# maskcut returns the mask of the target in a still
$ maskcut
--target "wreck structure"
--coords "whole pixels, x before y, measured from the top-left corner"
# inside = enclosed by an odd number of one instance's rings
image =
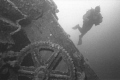
[[[51,0],[0,0],[0,80],[99,80],[99,79],[95,73],[85,61],[83,56],[75,46],[58,22],[58,17],[56,16],[56,12],[58,12],[56,4]]]

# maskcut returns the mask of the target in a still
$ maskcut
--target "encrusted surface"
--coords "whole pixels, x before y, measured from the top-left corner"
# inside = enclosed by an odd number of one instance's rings
[[[6,18],[9,19],[14,22],[25,17],[28,17],[35,18],[39,17],[42,13],[43,0],[0,0],[0,14],[1,16]]]
[[[0,44],[5,46],[5,50],[1,48],[0,49],[2,56],[0,59],[0,79],[3,80],[4,77],[4,80],[10,79],[17,80],[17,78],[21,79],[25,78],[25,80],[30,80],[28,79],[33,78],[36,80],[45,80],[43,79],[49,80],[49,78],[53,78],[55,80],[83,80],[84,78],[88,78],[88,80],[98,80],[97,76],[94,72],[89,66],[90,65],[86,64],[83,56],[75,46],[73,42],[70,39],[68,35],[62,28],[58,22],[58,19],[56,15],[56,9],[57,7],[51,3],[49,3],[53,0],[4,0],[0,0],[0,23],[1,21],[0,28]],[[67,65],[68,67],[68,72],[66,73],[62,73],[62,70],[56,71],[54,69],[62,59]],[[44,62],[40,62],[44,59],[36,55],[44,53],[44,50],[46,55],[47,51],[53,53],[51,58],[47,61],[49,61],[45,66]],[[12,42],[14,42],[14,45],[11,45]],[[54,72],[51,74],[50,76],[50,72]],[[26,76],[28,77],[26,79],[25,75]],[[39,53],[39,51],[41,52],[43,53]],[[26,45],[27,47],[24,48]],[[25,49],[21,49],[23,50],[20,49],[23,48]],[[61,69],[61,67],[58,68]],[[10,55],[5,55],[8,54]],[[28,60],[31,59],[30,61]],[[42,65],[39,64],[41,63]]]
[[[8,53],[10,54],[6,54],[6,57],[13,58],[11,57],[15,57],[18,59],[10,60],[7,61],[8,65],[12,68],[7,67],[7,66],[5,67],[6,64],[3,63],[3,65],[0,70],[1,70],[1,75],[8,73],[8,71],[10,74],[11,72],[9,79],[12,79],[17,80],[18,78],[19,77],[24,76],[34,80],[39,80],[37,79],[44,80],[55,80],[53,79],[60,80],[75,80],[75,69],[72,58],[68,55],[70,54],[66,52],[68,51],[65,51],[62,47],[57,44],[56,44],[49,42],[38,42],[34,43],[30,45],[25,47],[25,48],[20,51],[20,53],[15,54],[15,53],[11,51],[11,52]],[[26,58],[25,56],[29,55],[30,53],[31,55],[31,59],[32,59],[34,64],[31,66],[27,65],[29,66],[24,66],[22,65],[24,58]],[[47,56],[50,55],[46,61],[45,62],[43,57]],[[51,51],[49,52],[41,52],[42,50],[49,51]],[[61,63],[62,59],[65,63],[65,64]],[[63,71],[65,67],[65,70],[67,69],[67,71]],[[45,54],[46,54],[45,56],[41,56]],[[1,77],[0,77],[1,80],[3,78]],[[52,52],[51,56],[50,53],[51,52]],[[10,72],[9,71],[10,68],[11,71]],[[17,69],[17,73],[16,71],[15,69]],[[24,65],[27,64],[26,62]],[[30,63],[29,61],[28,63]],[[66,64],[66,66],[64,65]],[[5,57],[4,58],[5,60]],[[63,68],[60,68],[61,67]],[[66,67],[67,66],[67,68]]]

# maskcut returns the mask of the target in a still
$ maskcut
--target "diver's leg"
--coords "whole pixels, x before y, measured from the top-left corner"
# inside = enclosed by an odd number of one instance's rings
[[[82,29],[79,25],[78,27],[78,31],[79,29],[80,33],[82,33]]]
[[[81,33],[81,35],[79,35],[79,38],[78,45],[81,45],[82,44],[82,40],[83,36],[87,33]]]
[[[84,38],[82,37],[89,31],[84,31],[86,32],[81,33],[80,38]]]
[[[82,28],[78,30],[81,32],[81,36],[80,34],[79,37],[78,45],[81,45],[82,43],[82,39],[84,35],[88,32],[88,30],[84,28]]]
[[[81,37],[80,35],[81,39],[92,27],[93,25],[93,23],[89,23],[84,21],[83,24],[82,28],[80,28],[82,27],[78,28],[81,33]]]
[[[79,38],[78,45],[81,45],[82,43],[82,39],[85,34],[91,29],[92,25],[88,25],[87,23],[83,23],[83,24],[82,28],[78,28],[81,33],[81,35],[79,35]]]
[[[78,45],[81,45],[82,43],[82,39],[80,34],[79,37]]]
[[[75,30],[80,28],[79,24],[78,24],[71,29],[74,29]]]

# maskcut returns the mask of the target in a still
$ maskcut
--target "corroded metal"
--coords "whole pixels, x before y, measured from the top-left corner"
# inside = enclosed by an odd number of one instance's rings
[[[75,69],[72,59],[69,55],[62,47],[58,45],[56,47],[56,44],[48,42],[37,42],[35,43],[34,43],[26,47],[22,50],[21,51],[19,55],[18,54],[17,63],[16,61],[15,66],[20,66],[20,69],[18,71],[18,75],[16,76],[26,76],[27,74],[27,77],[32,78],[34,80],[51,80],[55,79],[60,80],[58,79],[67,80],[74,80],[75,78]],[[29,54],[33,55],[31,56],[34,64],[33,66],[21,66],[23,59]],[[68,71],[67,72],[56,70],[56,69],[59,64],[62,59],[66,64],[68,68]],[[52,55],[49,56],[47,60],[48,61],[44,61],[44,59],[42,59],[42,54],[45,54],[41,52],[42,50],[49,51],[51,52],[52,50]],[[49,55],[51,53],[47,53],[45,56]],[[64,66],[63,64],[62,66]],[[24,74],[21,74],[22,73]]]
[[[0,47],[1,45],[0,49],[0,80],[23,80],[21,79],[29,80],[33,79],[34,80],[86,80],[99,80],[99,79],[95,73],[85,61],[83,56],[70,39],[68,35],[63,29],[58,22],[58,18],[56,14],[58,12],[57,7],[52,0],[0,0]],[[67,65],[62,69],[60,65],[61,63],[62,60],[62,65]],[[47,56],[51,56],[50,58]]]

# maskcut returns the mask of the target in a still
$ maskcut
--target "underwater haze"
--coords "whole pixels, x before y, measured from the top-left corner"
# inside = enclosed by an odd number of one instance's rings
[[[59,22],[60,24],[66,32],[66,33],[70,34],[71,37],[70,38],[74,43],[79,50],[84,56],[87,60],[88,59],[89,64],[101,80],[120,80],[120,1],[118,0],[54,0],[58,7],[59,11],[59,13],[57,14],[59,18]],[[100,25],[96,26],[93,26],[91,30],[83,37],[82,41],[82,45],[77,45],[80,33],[78,30],[73,30],[72,27],[78,24],[81,26],[82,26],[83,22],[82,23],[83,19],[82,18],[86,11],[92,8],[96,8],[94,7],[97,6],[100,5],[101,9],[101,13],[103,17],[103,21]]]

